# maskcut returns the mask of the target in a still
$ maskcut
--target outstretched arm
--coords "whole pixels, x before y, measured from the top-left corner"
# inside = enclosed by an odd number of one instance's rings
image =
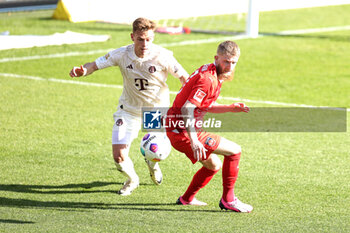
[[[71,70],[69,75],[72,77],[78,77],[85,76],[91,74],[95,71],[99,69],[98,68],[96,64],[96,62],[90,62],[92,63],[87,63],[78,67],[73,67],[73,69]]]
[[[230,105],[226,105],[220,104],[215,103],[215,104],[211,106],[208,110],[208,112],[214,113],[218,113],[235,112],[244,112],[248,113],[250,110],[250,108],[243,103],[234,103]]]

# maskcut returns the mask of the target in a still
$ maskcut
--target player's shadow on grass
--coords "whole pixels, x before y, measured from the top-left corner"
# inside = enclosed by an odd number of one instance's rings
[[[205,209],[206,207],[202,207],[180,206],[173,203],[112,203],[90,202],[73,202],[47,201],[43,201],[24,199],[17,199],[2,197],[0,197],[0,207],[4,207],[29,208],[50,208],[56,210],[78,211],[82,212],[96,209],[103,210],[120,210],[143,211],[162,211],[171,212],[175,211],[192,212],[223,212],[219,210]]]
[[[30,221],[26,221],[11,219],[0,219],[0,223],[16,224],[34,224],[35,222]]]
[[[78,193],[76,194],[87,193],[91,193],[110,192],[115,193],[116,191],[115,189],[111,190],[91,190],[92,188],[109,186],[110,185],[122,185],[122,183],[109,182],[105,182],[95,181],[95,182],[76,184],[54,185],[34,185],[12,184],[0,184],[0,191],[8,191],[13,192],[47,194],[71,194]]]
[[[51,194],[78,194],[101,193],[116,193],[118,187],[120,188],[124,183],[112,182],[107,182],[93,181],[95,182],[76,184],[54,185],[34,185],[12,184],[0,184],[0,191],[18,192],[23,193]],[[113,186],[113,189],[107,190],[96,190],[92,188],[109,186],[110,185],[117,185],[117,187]],[[140,185],[150,185],[152,184],[142,183]]]
[[[59,210],[80,211],[86,211],[94,209],[130,210],[139,211],[179,211],[202,212],[217,212],[220,210],[212,210],[199,208],[193,209],[187,206],[179,206],[174,203],[112,203],[90,202],[84,202],[66,201],[62,202],[58,201],[47,201],[23,199],[17,199],[4,197],[0,197],[0,207],[34,208],[50,208]],[[54,185],[33,185],[11,184],[0,184],[0,191],[41,194],[79,194],[102,193],[111,193],[116,194],[115,186],[112,190],[90,190],[90,189],[112,185],[122,185],[122,183],[110,182],[105,182],[95,181],[95,182],[76,184]],[[143,185],[154,185],[152,184],[140,184]]]

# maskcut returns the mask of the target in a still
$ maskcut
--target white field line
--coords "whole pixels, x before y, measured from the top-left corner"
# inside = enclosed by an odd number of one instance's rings
[[[347,26],[338,26],[334,27],[320,28],[309,29],[293,30],[282,31],[278,33],[275,34],[279,35],[291,35],[306,34],[313,33],[326,32],[341,31],[346,30],[350,30],[350,25],[345,25]]]
[[[32,56],[20,57],[4,58],[0,59],[0,63],[11,62],[16,61],[35,60],[40,59],[57,58],[73,56],[91,55],[98,54],[103,54],[108,52],[109,51],[114,50],[112,49],[107,49],[105,50],[96,50],[80,52],[76,52],[60,53],[45,55],[38,55]]]
[[[97,83],[92,83],[73,80],[67,80],[52,78],[45,78],[34,76],[23,75],[8,73],[0,73],[0,76],[5,77],[21,79],[27,79],[32,80],[43,81],[59,83],[71,84],[87,86],[100,87],[123,89],[122,85],[103,84]],[[234,97],[228,97],[220,96],[219,99],[225,100],[236,101],[261,104],[272,105],[291,107],[297,107],[318,108],[333,108],[336,110],[343,110],[343,108],[339,108],[323,106],[317,106],[301,104],[289,103],[277,102],[273,101],[253,100]],[[179,92],[170,91],[170,94],[175,95]],[[350,109],[347,109],[348,112],[350,112]]]
[[[111,49],[91,50],[92,51],[77,52],[59,53],[55,54],[43,55],[30,56],[22,57],[16,57],[4,58],[0,59],[0,63],[19,61],[31,60],[44,59],[56,58],[72,56],[95,55],[93,54],[104,54],[109,51],[114,50],[112,47]],[[204,44],[209,43],[220,42],[226,40],[237,40],[246,39],[250,38],[242,34],[237,36],[229,36],[213,38],[195,40],[191,40],[169,43],[159,44],[160,46],[167,47],[182,46],[198,44]],[[342,26],[322,28],[306,29],[296,30],[282,31],[275,34],[277,35],[293,35],[313,33],[324,32],[328,32],[346,30],[350,30],[350,25],[345,25],[347,26]],[[265,35],[261,35],[258,37],[262,37]]]
[[[44,81],[60,83],[72,84],[88,86],[100,87],[115,88],[119,89],[123,89],[123,86],[121,85],[104,84],[96,83],[92,83],[79,81],[73,80],[67,80],[52,78],[45,78],[34,76],[23,75],[8,73],[0,73],[0,76],[13,78],[22,79],[27,79],[31,80]]]

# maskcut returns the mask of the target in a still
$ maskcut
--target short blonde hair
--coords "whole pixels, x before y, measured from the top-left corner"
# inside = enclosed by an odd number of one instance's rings
[[[220,43],[217,49],[217,54],[225,55],[236,56],[240,56],[240,49],[236,43],[232,41],[225,41],[221,43]]]
[[[148,19],[144,18],[137,18],[133,23],[133,32],[139,31],[141,32],[151,30],[155,30],[156,28],[156,23]]]

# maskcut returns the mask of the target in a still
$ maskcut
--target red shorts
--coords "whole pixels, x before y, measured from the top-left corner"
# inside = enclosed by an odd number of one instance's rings
[[[167,135],[173,147],[177,150],[181,152],[186,154],[186,155],[194,165],[197,161],[194,157],[193,150],[192,151],[190,140],[187,131],[183,131],[178,133],[176,133],[172,131],[167,131]],[[218,135],[206,132],[199,132],[197,133],[198,139],[204,146],[207,151],[206,153],[208,158],[211,153],[216,150],[219,145],[221,137]]]

